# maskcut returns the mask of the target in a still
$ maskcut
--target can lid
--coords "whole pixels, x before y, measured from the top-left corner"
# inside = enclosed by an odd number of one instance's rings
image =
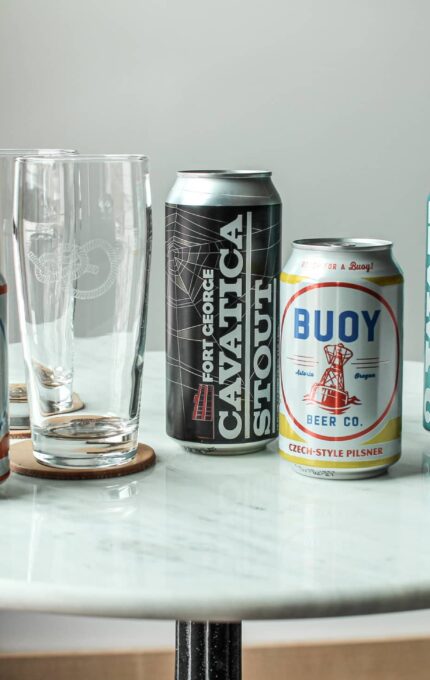
[[[373,250],[389,250],[393,245],[391,241],[376,239],[352,238],[328,238],[299,239],[293,241],[293,247],[298,249],[325,250],[334,250],[338,251],[345,250]]]
[[[217,179],[236,179],[266,177],[270,177],[273,172],[266,170],[229,170],[226,169],[222,170],[181,170],[177,172],[178,177],[195,177]]]

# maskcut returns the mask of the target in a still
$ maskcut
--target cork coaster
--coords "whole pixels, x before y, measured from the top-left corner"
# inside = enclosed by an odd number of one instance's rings
[[[69,409],[65,409],[60,412],[62,413],[68,413],[78,411],[86,406],[77,393],[73,393],[72,404]],[[15,428],[10,430],[9,435],[11,439],[26,439],[31,438],[31,430],[28,428],[21,429]],[[44,416],[55,415],[58,412],[53,412],[51,413],[45,413]],[[22,401],[26,401],[25,399]]]
[[[32,441],[25,441],[12,445],[9,453],[11,470],[16,473],[28,476],[48,479],[69,480],[102,479],[118,477],[133,474],[144,470],[154,465],[156,461],[155,451],[152,448],[142,443],[138,443],[138,448],[135,456],[132,460],[124,464],[108,468],[89,470],[82,468],[65,469],[52,467],[39,463],[33,456]]]
[[[31,438],[31,430],[29,429],[10,429],[9,434],[10,439],[27,439]]]

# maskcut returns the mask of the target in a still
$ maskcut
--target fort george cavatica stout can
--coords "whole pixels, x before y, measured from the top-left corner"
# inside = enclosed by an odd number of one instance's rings
[[[399,459],[401,442],[402,311],[403,301],[403,277],[391,254],[391,243],[386,241],[355,239],[312,239],[294,241],[292,255],[281,275],[281,315],[280,319],[281,347],[280,452],[300,473],[323,478],[351,479],[377,475]]]
[[[6,331],[7,309],[7,285],[2,275],[0,273],[0,483],[6,480],[9,475],[9,432],[8,409],[8,374],[7,351],[7,335]]]
[[[278,335],[281,222],[281,201],[271,179],[271,172],[262,171],[184,171],[179,174],[166,202],[166,292],[167,432],[188,450],[206,453],[243,453],[261,449],[278,435]]]

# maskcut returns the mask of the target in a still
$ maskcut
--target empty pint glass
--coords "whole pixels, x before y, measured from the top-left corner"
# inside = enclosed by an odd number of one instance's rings
[[[123,464],[134,456],[137,446],[146,321],[146,311],[151,239],[151,203],[149,182],[148,159],[142,155],[81,156],[66,158],[33,157],[17,159],[15,172],[14,230],[19,312],[28,384],[33,447],[36,458],[43,463],[57,467],[100,468]]]
[[[75,151],[60,150],[16,149],[0,149],[0,252],[1,256],[0,269],[5,277],[8,289],[8,325],[9,369],[10,430],[27,429],[29,425],[29,414],[25,381],[25,373],[18,317],[13,252],[12,218],[13,210],[13,189],[14,163],[17,156],[52,155],[64,155],[75,154]]]

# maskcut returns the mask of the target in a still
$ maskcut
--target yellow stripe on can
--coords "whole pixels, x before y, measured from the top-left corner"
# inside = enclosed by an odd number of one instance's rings
[[[281,449],[278,450],[281,457],[295,464],[318,468],[351,470],[354,469],[361,469],[385,466],[391,465],[399,460],[401,454],[399,453],[392,456],[383,458],[378,460],[362,461],[351,463],[332,461],[328,461],[302,458],[288,454]]]
[[[364,446],[392,441],[399,439],[401,435],[402,425],[402,421],[400,416],[390,420],[381,431],[379,434],[363,443]]]
[[[280,412],[279,417],[279,431],[280,435],[288,439],[304,443],[306,440],[297,433],[291,426],[288,420],[284,414]]]
[[[304,281],[308,280],[308,277],[293,274],[289,274],[283,271],[280,275],[280,281],[284,283],[291,284],[295,284]]]
[[[367,281],[374,283],[381,286],[387,286],[399,284],[403,284],[404,280],[401,274],[396,275],[388,276],[364,277],[363,278]]]

